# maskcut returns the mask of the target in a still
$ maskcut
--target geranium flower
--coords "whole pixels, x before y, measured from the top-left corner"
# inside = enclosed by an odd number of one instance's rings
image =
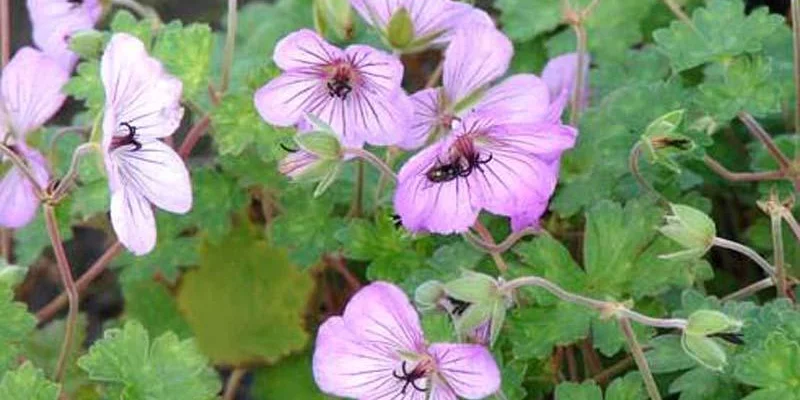
[[[342,136],[342,142],[349,146],[358,146],[364,142],[379,145],[397,144],[407,132],[411,108],[410,101],[400,86],[403,74],[403,66],[397,58],[367,46],[354,45],[342,50],[330,45],[315,32],[305,29],[288,35],[277,44],[274,53],[274,62],[285,72],[257,91],[254,102],[262,118],[271,124],[281,126],[292,126],[301,122],[307,113],[314,115]]]
[[[547,84],[537,76],[530,74],[520,74],[512,76],[493,87],[489,86],[506,73],[513,54],[513,46],[506,36],[491,26],[475,26],[457,32],[444,54],[443,87],[427,89],[418,92],[411,96],[414,106],[414,113],[411,132],[401,145],[405,148],[415,148],[423,145],[430,136],[437,138],[449,131],[454,120],[464,113],[474,109],[487,109],[506,122],[524,122],[535,123],[557,120],[564,102],[553,104]]]
[[[39,186],[46,186],[49,176],[46,160],[39,152],[27,146],[25,142],[26,135],[40,127],[57,112],[65,100],[65,96],[60,90],[69,78],[67,73],[51,58],[39,51],[29,47],[25,47],[19,50],[3,70],[0,79],[0,139],[26,161]],[[35,216],[39,201],[34,191],[33,185],[17,167],[11,167],[0,182],[0,226],[11,228],[18,228],[28,224]]]
[[[455,32],[462,26],[471,29],[475,26],[480,25],[494,26],[492,19],[483,11],[468,4],[450,0],[351,0],[351,4],[366,22],[378,30],[390,46],[404,52],[420,51],[434,45],[447,43]],[[396,38],[392,38],[390,34],[389,25],[393,18],[397,18],[400,13],[405,13],[411,25],[411,35],[402,39],[405,43],[398,43]]]
[[[156,244],[156,229],[154,215],[151,204],[174,213],[186,213],[192,206],[192,194],[188,172],[181,158],[167,145],[158,139],[169,136],[178,128],[184,111],[180,104],[182,85],[178,79],[166,73],[160,62],[148,55],[143,43],[129,34],[119,33],[113,36],[102,58],[101,65],[101,74],[106,96],[102,145],[111,194],[111,221],[119,240],[135,254],[140,255],[150,252]]]
[[[67,71],[71,71],[78,59],[77,55],[68,48],[70,37],[77,32],[93,28],[102,14],[102,6],[100,0],[27,0],[27,5],[33,29],[33,38],[35,45],[52,57]]]
[[[465,232],[474,224],[480,211],[485,210],[496,214],[509,216],[518,214],[533,202],[547,202],[556,185],[557,171],[552,167],[564,150],[573,146],[577,133],[575,129],[555,122],[529,123],[510,122],[505,114],[485,109],[467,114],[456,123],[452,133],[416,154],[400,169],[394,204],[404,226],[412,232],[425,231],[444,234]]]
[[[499,369],[486,347],[472,344],[451,344],[437,343],[429,345],[425,342],[418,315],[403,292],[397,286],[377,281],[360,290],[350,301],[341,317],[333,317],[324,322],[318,332],[313,360],[314,377],[321,390],[332,395],[365,400],[388,400],[392,399],[421,400],[454,400],[457,396],[468,399],[481,399],[497,391],[501,383]]]
[[[542,72],[541,77],[547,85],[550,90],[550,94],[552,98],[556,98],[565,92],[570,97],[574,91],[577,84],[578,68],[578,53],[567,53],[549,60]],[[590,57],[587,53],[585,56],[585,62],[581,72],[584,85],[584,89],[580,101],[580,105],[583,109],[588,106],[589,97],[588,84],[588,77],[590,61]]]

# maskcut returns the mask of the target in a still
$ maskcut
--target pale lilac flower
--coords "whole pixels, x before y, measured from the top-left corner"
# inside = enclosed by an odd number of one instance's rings
[[[188,172],[181,158],[167,145],[158,139],[171,135],[178,128],[184,111],[180,104],[182,85],[178,79],[165,72],[160,62],[148,55],[143,43],[129,34],[119,33],[113,36],[102,58],[101,65],[101,74],[106,96],[102,145],[111,194],[111,221],[119,240],[135,254],[140,255],[150,252],[156,244],[156,229],[154,215],[151,204],[174,213],[187,213],[192,204],[192,194]]]
[[[550,90],[550,95],[554,99],[565,93],[569,96],[574,92],[577,84],[578,53],[568,53],[549,60],[542,72],[542,78]],[[588,77],[590,60],[590,56],[586,53],[584,66],[581,72],[584,88],[588,88]],[[589,96],[589,91],[584,89],[581,98],[580,104],[583,109],[588,106]]]
[[[102,13],[102,5],[100,0],[27,0],[27,5],[33,29],[33,39],[35,44],[59,63],[66,71],[71,71],[78,59],[77,55],[68,48],[69,41],[72,35],[80,31],[94,28]]]
[[[484,346],[470,344],[426,344],[418,316],[404,293],[397,286],[377,281],[360,290],[350,301],[341,317],[333,317],[324,322],[318,332],[313,360],[313,370],[316,382],[323,391],[332,395],[363,400],[454,400],[458,397],[469,399],[481,399],[496,392],[500,385],[500,372],[492,356]]]
[[[26,135],[40,127],[57,112],[65,100],[65,96],[60,90],[69,78],[67,73],[54,61],[42,52],[29,47],[24,47],[18,51],[2,72],[0,79],[0,139],[26,161],[39,186],[45,186],[49,179],[48,167],[45,159],[39,152],[27,146],[25,140]],[[35,194],[32,184],[17,167],[11,167],[0,182],[0,226],[18,228],[27,224],[34,218],[39,201]]]
[[[467,114],[456,123],[452,133],[412,157],[400,170],[394,204],[404,226],[412,232],[425,231],[444,234],[465,232],[474,224],[480,211],[485,210],[495,214],[509,216],[518,214],[532,203],[546,202],[552,194],[557,181],[557,174],[552,167],[564,150],[573,146],[577,132],[573,128],[554,122],[529,123],[509,122],[505,114],[484,109]]]
[[[462,27],[470,29],[479,25],[494,26],[492,19],[483,11],[468,4],[451,0],[350,0],[352,5],[365,21],[379,31],[384,38],[389,37],[388,26],[393,16],[403,8],[407,11],[411,21],[413,34],[408,45],[402,50],[406,52],[420,51],[432,45],[444,44],[450,41],[454,33]]]
[[[313,31],[305,29],[290,34],[277,44],[274,53],[274,62],[285,72],[257,91],[254,102],[262,118],[272,125],[291,126],[301,123],[307,113],[314,115],[342,136],[342,142],[349,146],[359,145],[364,142],[377,145],[389,145],[399,143],[407,130],[412,105],[400,86],[403,74],[403,66],[397,58],[367,46],[354,45],[342,50],[331,45]]]
[[[520,74],[512,76],[492,87],[493,83],[506,73],[513,54],[513,46],[506,36],[491,26],[475,26],[457,32],[444,54],[443,87],[427,89],[418,92],[411,96],[415,106],[411,132],[400,146],[406,148],[418,148],[431,137],[437,138],[451,130],[453,121],[466,112],[475,109],[487,109],[494,113],[496,119],[503,118],[502,122],[535,123],[558,120],[563,104],[553,102],[547,85],[543,80],[532,74]]]

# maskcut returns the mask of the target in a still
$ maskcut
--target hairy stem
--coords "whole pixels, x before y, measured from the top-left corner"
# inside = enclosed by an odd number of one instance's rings
[[[188,158],[193,149],[208,129],[211,122],[211,118],[210,114],[206,114],[192,127],[186,135],[178,150],[178,153],[184,160]]]
[[[623,317],[618,320],[627,342],[630,351],[637,366],[641,373],[649,396],[653,400],[661,400],[661,396],[659,390],[649,366],[643,350],[637,339],[632,327],[629,319]]]
[[[379,158],[370,152],[369,151],[357,148],[346,148],[342,150],[345,153],[356,157],[368,162],[393,180],[393,181],[397,181],[397,177],[393,170]]]
[[[575,32],[577,43],[577,69],[575,87],[571,97],[570,126],[577,126],[580,117],[581,107],[581,103],[584,96],[585,85],[583,72],[587,61],[586,52],[587,54],[587,35],[585,27],[582,20],[572,25]]]
[[[754,250],[742,244],[718,237],[715,237],[712,242],[712,245],[723,248],[735,251],[748,257],[759,265],[766,274],[772,278],[774,278],[776,273],[775,268],[765,259]]]
[[[79,293],[87,288],[98,276],[102,274],[110,263],[122,250],[122,244],[117,240],[104,252],[76,282],[76,286]],[[66,294],[62,293],[41,309],[36,314],[38,322],[40,325],[52,319],[63,307],[70,302]]]
[[[785,178],[785,173],[781,171],[749,172],[733,172],[729,170],[717,161],[708,155],[705,155],[704,160],[705,164],[712,170],[726,180],[733,182],[752,182],[759,181],[780,180]]]
[[[767,288],[775,286],[775,280],[771,278],[765,278],[763,279],[723,297],[721,301],[726,301],[735,300],[747,297]]]
[[[235,400],[237,392],[242,380],[248,371],[243,368],[235,368],[231,373],[226,386],[223,397],[223,400]]]
[[[65,196],[75,183],[76,180],[79,174],[78,169],[81,159],[87,154],[92,151],[99,150],[98,144],[89,142],[91,143],[85,143],[81,145],[74,151],[69,169],[65,175],[60,181],[54,192],[52,194],[52,202],[57,203]]]
[[[642,324],[658,328],[677,329],[684,329],[687,323],[686,319],[680,319],[676,318],[670,319],[653,318],[631,310],[619,303],[598,300],[569,292],[557,285],[543,278],[535,276],[528,276],[515,279],[507,282],[502,286],[502,290],[509,291],[528,286],[533,286],[542,288],[564,301],[584,306],[593,309],[602,313],[612,313],[619,318],[626,318]]]
[[[639,160],[641,156],[643,142],[639,141],[633,147],[630,152],[628,162],[630,171],[639,185],[641,189],[653,195],[661,202],[666,204],[670,203],[663,196],[663,195],[656,190],[643,176],[639,167]]]
[[[497,247],[496,244],[489,230],[478,219],[473,226],[473,227],[480,236],[482,240],[489,244],[489,246]],[[504,260],[502,256],[501,252],[490,252],[491,255],[498,269],[501,274],[505,274],[508,270],[508,266]]]
[[[610,380],[617,375],[625,371],[635,363],[633,359],[629,354],[626,357],[604,370],[595,375],[591,379],[599,384],[604,386]]]
[[[781,171],[785,171],[789,169],[791,165],[791,161],[789,159],[778,147],[772,138],[760,124],[755,119],[752,115],[743,111],[738,114],[739,119],[747,127],[749,132],[766,147],[768,151],[780,166]]]
[[[487,242],[471,233],[472,232],[466,232],[463,236],[469,243],[481,250],[491,253],[504,253],[516,244],[520,240],[525,237],[531,235],[536,235],[542,232],[539,228],[529,227],[516,232],[513,232],[500,243],[496,244]]]
[[[8,63],[10,59],[11,45],[10,41],[11,37],[10,16],[10,0],[0,0],[0,54],[0,67],[4,68]]]
[[[353,200],[352,198],[350,209],[347,215],[353,218],[357,218],[361,216],[363,209],[363,199],[365,174],[364,161],[360,159],[357,163],[356,180],[356,187],[353,194]]]
[[[786,297],[788,293],[787,290],[787,279],[784,255],[783,237],[782,228],[782,217],[778,214],[774,213],[770,215],[771,225],[771,234],[773,243],[774,263],[776,274],[775,280],[778,292],[778,297]]]
[[[800,226],[789,208],[784,208],[781,214],[782,218],[786,221],[793,233],[796,239],[800,242]]]
[[[694,27],[694,25],[690,18],[683,10],[680,5],[673,0],[662,0],[665,4],[678,19],[690,26]]]
[[[225,45],[224,50],[223,63],[221,69],[221,75],[220,92],[225,93],[229,87],[231,70],[234,59],[235,43],[238,19],[237,0],[228,0],[227,28]]]
[[[71,270],[63,245],[53,205],[49,204],[44,204],[43,208],[47,230],[57,262],[58,269],[67,297],[69,305],[65,328],[65,333],[60,353],[54,375],[54,380],[60,384],[63,380],[66,364],[72,345],[79,309],[79,294],[75,283],[73,279]]]
[[[12,261],[12,254],[13,230],[6,228],[0,228],[0,251],[3,257],[9,265]]]

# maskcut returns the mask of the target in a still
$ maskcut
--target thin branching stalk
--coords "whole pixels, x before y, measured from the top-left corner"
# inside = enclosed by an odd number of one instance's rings
[[[52,202],[57,203],[65,196],[75,183],[79,174],[78,169],[81,159],[90,152],[98,150],[98,144],[89,142],[91,143],[85,143],[79,146],[73,153],[71,164],[67,172],[61,180],[52,195]]]
[[[775,278],[779,297],[786,297],[788,293],[787,290],[787,278],[784,255],[784,248],[782,228],[782,217],[777,213],[770,214],[771,226],[771,235],[773,243],[773,247],[774,263],[776,274]]]
[[[364,179],[365,181],[364,171],[365,173],[364,160],[362,159],[357,161],[356,172],[356,186],[353,192],[353,197],[351,202],[350,209],[347,215],[352,218],[358,218],[362,215],[363,209]]]
[[[787,156],[782,152],[769,134],[755,119],[752,115],[744,111],[738,113],[738,117],[752,135],[763,144],[779,165],[781,170],[784,171],[789,170],[791,166],[791,162]]]
[[[79,293],[87,288],[96,278],[102,274],[111,262],[121,251],[123,247],[119,241],[115,241],[90,267],[76,282],[76,287]],[[54,317],[63,307],[69,303],[69,299],[65,293],[62,293],[41,309],[36,314],[39,325],[45,323]]]
[[[56,368],[54,374],[54,380],[59,383],[63,381],[66,365],[72,345],[79,309],[79,295],[63,245],[53,205],[49,204],[44,204],[43,208],[47,231],[50,238],[54,254],[56,258],[58,270],[67,296],[69,307],[65,327],[65,332],[63,341]]]
[[[577,126],[580,116],[581,108],[581,104],[584,97],[585,85],[585,81],[583,72],[587,61],[586,52],[587,54],[587,33],[584,24],[582,17],[577,23],[571,24],[575,33],[577,42],[577,67],[575,87],[571,97],[570,126]]]
[[[662,0],[665,4],[671,11],[675,15],[683,22],[690,26],[694,29],[694,25],[690,18],[683,10],[680,5],[673,0]]]
[[[763,279],[723,297],[722,300],[725,301],[735,300],[745,298],[758,292],[764,289],[772,287],[775,285],[775,280],[771,278],[765,278]]]
[[[653,400],[661,400],[661,396],[658,388],[642,348],[636,337],[635,333],[628,318],[623,317],[618,319],[621,328],[628,344],[629,349],[637,366],[640,371],[646,387],[649,397]]]
[[[10,41],[11,37],[10,16],[10,0],[0,0],[0,54],[0,67],[4,68],[8,64],[10,57],[11,45]]]
[[[488,243],[492,248],[497,246],[489,230],[478,219],[473,226],[475,230],[484,242]],[[502,252],[490,252],[490,256],[491,255],[497,267],[501,274],[505,274],[508,270],[508,266],[502,256]]]
[[[598,300],[569,292],[565,290],[556,284],[540,277],[534,276],[529,276],[511,280],[502,285],[502,290],[509,291],[528,286],[533,286],[542,288],[564,301],[584,306],[595,310],[605,314],[611,314],[621,318],[626,318],[642,324],[658,328],[673,329],[684,329],[687,323],[685,319],[674,318],[668,319],[655,318],[644,315],[630,309],[619,303]]]
[[[599,384],[604,386],[610,380],[617,375],[627,370],[635,363],[631,355],[626,355],[623,359],[590,378]]]
[[[750,182],[763,181],[780,180],[785,179],[786,174],[782,171],[747,172],[732,172],[710,156],[706,155],[704,159],[705,164],[713,171],[726,180],[733,182]]]
[[[514,246],[518,241],[527,236],[540,234],[542,231],[537,228],[529,227],[516,232],[513,232],[508,236],[501,243],[497,244],[489,243],[469,232],[464,233],[464,238],[471,244],[479,249],[490,253],[494,252],[499,253],[504,253]]]
[[[771,264],[754,250],[742,244],[719,237],[715,237],[712,242],[712,245],[723,248],[735,251],[748,257],[759,265],[766,274],[772,278],[774,278],[776,274],[775,267]]]
[[[639,185],[644,191],[653,195],[662,203],[666,205],[669,204],[668,200],[649,183],[642,174],[639,165],[639,160],[641,156],[643,142],[639,141],[634,145],[629,154],[628,162],[630,171]]]
[[[193,149],[210,126],[211,120],[210,114],[206,114],[192,127],[186,135],[178,150],[178,153],[184,160],[188,158]]]
[[[397,181],[397,177],[393,170],[379,158],[370,152],[369,151],[357,148],[347,148],[343,149],[343,154],[348,154],[356,157],[368,162],[393,180],[393,181]]]
[[[231,373],[227,383],[223,397],[223,400],[235,400],[237,392],[242,380],[248,371],[243,368],[235,368]]]
[[[800,225],[792,213],[790,209],[784,207],[781,216],[787,223],[792,231],[797,240],[800,242]]]
[[[437,65],[425,84],[425,88],[432,88],[436,86],[441,78],[443,73],[444,63],[444,58],[443,56]]]
[[[6,262],[10,264],[12,261],[12,254],[13,230],[6,228],[0,228],[0,252],[2,252],[2,255]]]
[[[224,50],[223,63],[221,69],[221,75],[220,92],[225,93],[229,87],[231,71],[234,59],[236,35],[238,20],[238,9],[237,0],[228,0],[227,28],[225,45]]]

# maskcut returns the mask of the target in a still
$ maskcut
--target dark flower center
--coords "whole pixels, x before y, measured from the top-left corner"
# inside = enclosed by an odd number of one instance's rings
[[[454,180],[460,177],[465,178],[471,175],[473,171],[477,170],[483,172],[481,166],[492,160],[492,153],[485,157],[479,153],[475,147],[472,139],[465,135],[457,140],[450,149],[450,155],[448,161],[444,162],[438,159],[435,165],[426,172],[426,176],[429,181],[435,183],[442,183]]]
[[[393,371],[393,375],[395,378],[405,382],[401,390],[401,394],[405,395],[409,387],[412,387],[413,389],[423,393],[427,391],[427,388],[420,387],[417,383],[418,380],[426,378],[432,372],[432,362],[426,359],[419,363],[410,371],[407,370],[407,362],[403,360],[401,367],[403,373],[398,373],[398,371]]]
[[[134,145],[133,151],[137,151],[141,149],[142,146],[140,142],[136,140],[136,127],[127,122],[122,122],[118,127],[127,129],[127,134],[124,136],[114,136],[111,143],[110,148],[112,151],[122,146],[130,145]]]
[[[327,84],[328,93],[330,97],[335,97],[344,101],[353,90],[352,83],[352,71],[350,66],[345,64],[336,65],[333,75],[328,79]]]

